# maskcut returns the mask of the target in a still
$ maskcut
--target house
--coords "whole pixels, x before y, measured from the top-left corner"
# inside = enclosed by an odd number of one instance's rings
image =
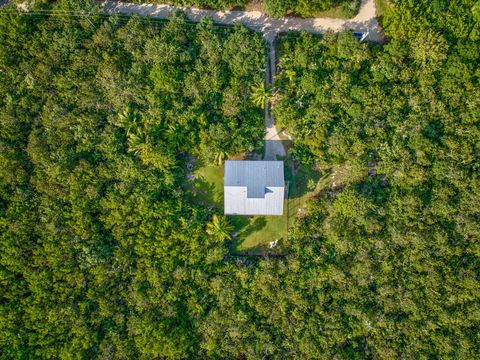
[[[225,214],[232,215],[283,215],[284,195],[284,165],[283,161],[225,161],[224,184],[224,208]]]

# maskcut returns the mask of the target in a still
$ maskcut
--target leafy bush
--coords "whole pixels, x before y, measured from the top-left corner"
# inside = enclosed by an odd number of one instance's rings
[[[350,18],[354,17],[359,11],[361,3],[361,1],[359,0],[355,0],[347,2],[342,2],[340,6],[341,6],[342,13],[343,13],[345,17]]]

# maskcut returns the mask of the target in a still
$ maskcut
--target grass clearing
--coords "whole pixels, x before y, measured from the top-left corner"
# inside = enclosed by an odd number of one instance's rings
[[[261,253],[272,252],[269,248],[269,242],[279,240],[280,247],[278,249],[281,249],[281,243],[287,240],[287,230],[288,218],[286,213],[281,216],[241,216],[233,215],[228,217],[235,228],[237,233],[236,238],[235,236],[232,250],[236,253],[240,253],[257,254]],[[279,251],[276,249],[275,252]]]
[[[200,205],[207,206],[221,207],[223,210],[223,185],[224,167],[215,165],[197,166],[193,171],[194,179],[190,180],[189,187],[192,193],[192,201]]]
[[[235,236],[233,240],[232,252],[246,254],[281,253],[283,244],[287,241],[288,228],[293,224],[295,217],[299,214],[309,198],[316,195],[320,188],[320,175],[318,171],[302,168],[294,169],[292,161],[286,161],[285,178],[288,189],[288,197],[284,202],[284,214],[280,216],[243,216],[233,215],[228,217],[234,228]],[[194,178],[188,182],[192,195],[192,201],[200,205],[216,208],[223,213],[223,182],[224,170],[223,166],[197,164],[193,171]],[[279,239],[279,245],[273,250],[269,248],[269,243]]]

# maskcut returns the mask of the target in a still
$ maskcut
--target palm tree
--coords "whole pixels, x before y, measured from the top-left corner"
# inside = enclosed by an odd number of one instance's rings
[[[206,233],[220,241],[227,239],[229,240],[232,237],[231,233],[234,227],[230,224],[225,216],[214,214],[211,222],[207,224]]]
[[[128,151],[138,156],[147,151],[150,147],[150,137],[146,134],[144,130],[140,128],[137,128],[136,131],[128,134]]]
[[[263,82],[256,85],[253,85],[251,89],[252,91],[252,95],[251,95],[253,103],[258,106],[264,109],[266,105],[269,100],[270,100],[272,96],[272,92],[271,88],[266,88],[264,83]]]
[[[223,162],[228,156],[228,154],[226,151],[222,150],[219,150],[214,153],[215,162],[216,163],[220,166]]]
[[[137,127],[139,120],[139,115],[138,111],[133,109],[129,106],[127,106],[125,110],[121,113],[120,113],[116,119],[114,119],[112,123],[116,126],[125,129],[127,133],[127,135],[129,135],[132,129]]]

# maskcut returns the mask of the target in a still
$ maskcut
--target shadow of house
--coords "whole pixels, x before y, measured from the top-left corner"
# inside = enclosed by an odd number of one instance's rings
[[[247,237],[252,234],[259,231],[265,227],[267,223],[266,218],[264,217],[258,217],[242,231],[239,235],[241,237]]]
[[[265,153],[264,160],[278,160],[279,158],[283,158],[286,156],[286,152],[282,140],[265,140]],[[281,154],[283,155],[278,155]]]

